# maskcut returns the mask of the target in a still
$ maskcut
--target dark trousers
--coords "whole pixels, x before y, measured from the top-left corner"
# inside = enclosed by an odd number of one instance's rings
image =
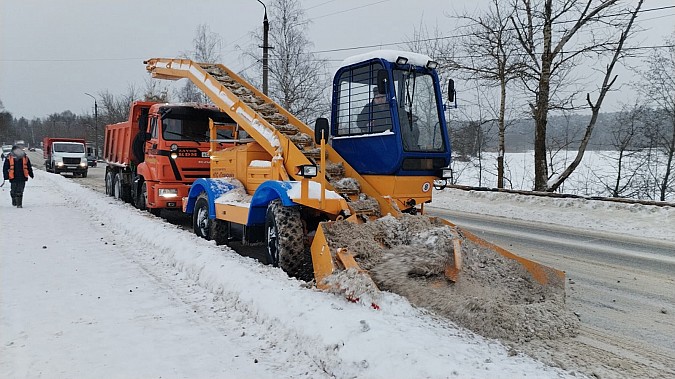
[[[10,193],[12,200],[12,205],[22,205],[22,200],[23,194],[25,187],[26,181],[22,180],[16,180],[9,183],[11,184],[10,189]]]

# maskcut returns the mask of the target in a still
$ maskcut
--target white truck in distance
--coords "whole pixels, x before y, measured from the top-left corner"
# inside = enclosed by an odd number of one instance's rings
[[[69,172],[76,176],[87,177],[88,167],[85,142],[83,139],[65,138],[57,138],[45,137],[43,144],[43,155],[45,159],[45,167],[48,172],[52,172],[58,174],[65,172]]]

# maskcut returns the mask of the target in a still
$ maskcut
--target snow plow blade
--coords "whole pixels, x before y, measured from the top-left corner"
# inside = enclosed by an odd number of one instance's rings
[[[563,272],[516,255],[498,246],[486,241],[446,220],[434,217],[402,215],[398,217],[388,216],[364,223],[355,223],[350,219],[322,223],[317,230],[311,249],[317,287],[332,292],[341,293],[351,300],[365,298],[376,299],[379,289],[395,292],[403,296],[416,298],[427,287],[438,290],[446,288],[456,294],[469,287],[482,286],[487,294],[503,291],[507,288],[514,291],[527,302],[539,296],[541,300],[555,298],[564,302],[565,290],[565,276]],[[410,282],[410,288],[403,287],[402,282]]]

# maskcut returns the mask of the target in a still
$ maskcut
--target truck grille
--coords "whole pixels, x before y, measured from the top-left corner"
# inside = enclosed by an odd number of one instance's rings
[[[81,160],[81,158],[64,157],[63,160],[64,164],[69,165],[76,165],[80,164]]]
[[[207,178],[210,176],[210,169],[211,168],[208,167],[204,168],[184,168],[182,169],[183,173],[183,175],[186,179]]]

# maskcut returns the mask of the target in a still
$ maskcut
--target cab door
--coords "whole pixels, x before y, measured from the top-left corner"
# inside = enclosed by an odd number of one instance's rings
[[[161,165],[159,160],[161,159],[159,148],[159,119],[157,115],[150,116],[148,138],[145,145],[146,157],[145,163],[151,174],[152,179],[159,180],[161,173]]]

